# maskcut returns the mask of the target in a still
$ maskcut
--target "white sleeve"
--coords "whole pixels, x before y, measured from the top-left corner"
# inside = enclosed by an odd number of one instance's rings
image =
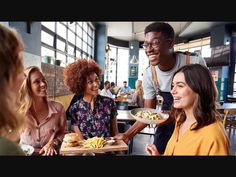
[[[148,69],[146,69],[143,76],[142,84],[144,91],[144,99],[154,99],[156,95],[153,83],[153,81],[151,73],[152,72],[148,73]]]

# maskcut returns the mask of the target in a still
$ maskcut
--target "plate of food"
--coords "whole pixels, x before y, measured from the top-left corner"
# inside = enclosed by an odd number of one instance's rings
[[[148,124],[158,124],[165,121],[169,116],[169,114],[166,114],[159,111],[155,109],[149,108],[136,108],[131,110],[131,115],[138,121]]]
[[[30,145],[24,144],[19,144],[24,153],[28,156],[32,155],[34,151],[34,147]]]

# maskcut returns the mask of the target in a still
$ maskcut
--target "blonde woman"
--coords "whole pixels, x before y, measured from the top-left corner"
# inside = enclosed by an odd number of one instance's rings
[[[24,49],[23,43],[18,33],[14,29],[4,26],[0,24],[0,88],[1,92],[0,97],[0,155],[24,155],[24,153],[16,142],[19,138],[19,131],[24,122],[23,116],[17,113],[16,109],[17,109],[16,100],[19,89],[22,82],[24,78],[23,70],[22,57],[22,53]]]
[[[35,66],[32,66],[25,69],[25,78],[21,87],[20,92],[20,112],[24,114],[27,118],[25,127],[20,139],[20,143],[28,144],[39,150],[39,154],[46,155],[54,155],[58,154],[57,149],[61,143],[65,133],[66,129],[66,116],[64,108],[62,104],[53,100],[47,98],[48,94],[47,91],[48,85],[44,76],[39,68]]]
[[[136,104],[139,106],[137,107],[143,108],[144,106],[144,101],[143,94],[144,94],[142,85],[142,81],[140,80],[136,80],[135,85],[135,91],[132,95],[132,99],[131,102],[132,104]]]

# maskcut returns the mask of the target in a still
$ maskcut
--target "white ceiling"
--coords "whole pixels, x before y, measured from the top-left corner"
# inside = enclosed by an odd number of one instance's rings
[[[107,26],[108,32],[108,36],[118,39],[127,41],[134,40],[143,41],[144,39],[144,29],[148,24],[152,23],[152,21],[144,22],[139,21],[137,22],[131,22],[125,21],[127,22],[104,22]],[[176,22],[168,22],[174,29],[177,38],[178,37],[185,38],[192,37],[195,35],[200,35],[205,33],[210,32],[211,28],[217,25],[231,23],[229,22],[200,22],[182,21],[178,22],[174,21]]]

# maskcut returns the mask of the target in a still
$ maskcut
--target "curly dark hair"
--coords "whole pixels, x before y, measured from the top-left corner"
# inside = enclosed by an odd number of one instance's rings
[[[68,65],[64,70],[64,81],[65,85],[67,85],[72,93],[78,94],[82,94],[84,93],[87,81],[87,76],[92,73],[96,73],[100,81],[101,79],[102,70],[101,67],[92,59],[89,60],[85,59],[77,59],[76,61]]]

